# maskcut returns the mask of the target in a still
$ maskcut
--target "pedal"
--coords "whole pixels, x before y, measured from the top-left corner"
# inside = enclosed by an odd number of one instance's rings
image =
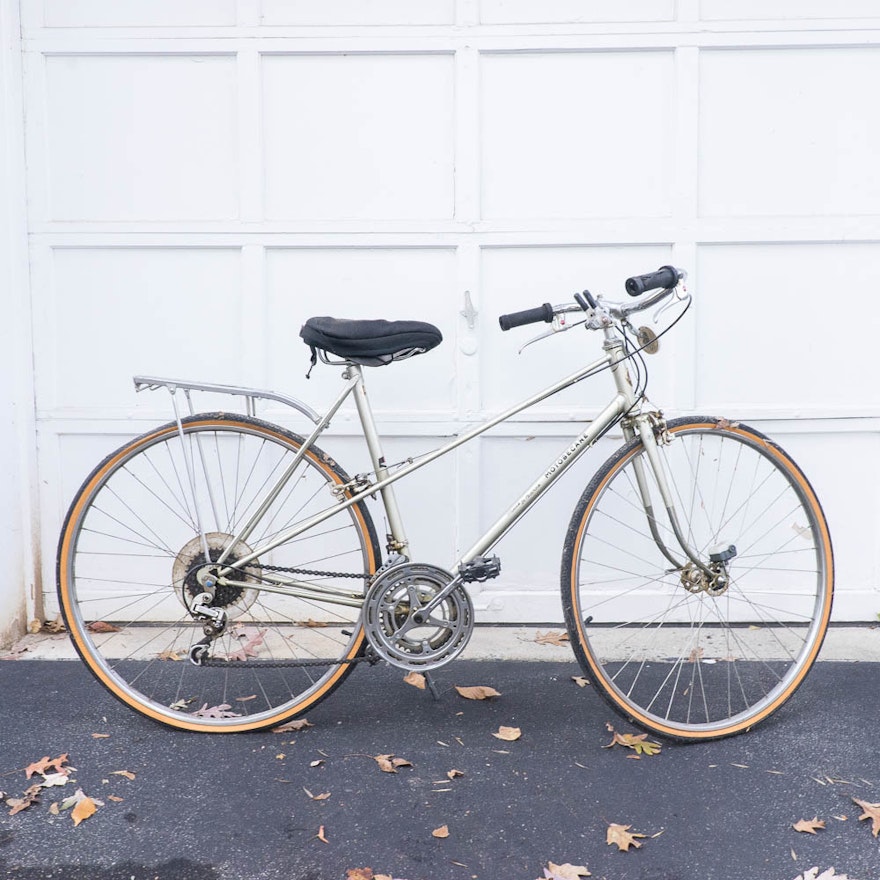
[[[486,557],[478,556],[469,562],[462,565],[459,569],[459,577],[462,582],[483,582],[487,580],[496,578],[500,574],[501,568],[500,558],[498,556]]]

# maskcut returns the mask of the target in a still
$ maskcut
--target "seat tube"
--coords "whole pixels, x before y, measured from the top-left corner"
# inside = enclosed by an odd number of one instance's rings
[[[358,379],[353,392],[365,440],[376,476],[377,481],[384,481],[389,475],[380,439],[366,391],[362,368],[356,364],[348,364],[347,376]],[[387,546],[388,553],[395,552],[410,558],[409,544],[397,504],[393,486],[389,485],[380,490],[388,522],[389,532]]]

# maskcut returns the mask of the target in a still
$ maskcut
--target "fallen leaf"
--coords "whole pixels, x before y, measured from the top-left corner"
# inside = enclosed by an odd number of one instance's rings
[[[557,865],[552,862],[548,862],[548,866],[544,870],[545,876],[545,880],[578,880],[582,877],[592,876],[590,871],[584,866],[577,866],[567,863],[561,865]]]
[[[209,708],[207,702],[199,709],[192,713],[195,717],[214,718],[219,718],[240,717],[241,713],[231,711],[231,705],[224,703]]]
[[[561,631],[549,631],[545,633],[538,631],[534,640],[535,643],[564,647],[566,647],[569,641],[569,636],[567,632]]]
[[[470,700],[485,700],[502,695],[498,691],[491,687],[483,686],[474,686],[462,687],[456,686],[455,690],[463,697]]]
[[[275,756],[277,760],[282,760],[286,758],[286,754],[284,753],[280,753]]]
[[[700,646],[696,646],[691,652],[688,658],[688,662],[693,663],[698,661],[703,658],[704,654],[704,649]]]
[[[249,657],[258,657],[258,649],[263,643],[264,637],[268,630],[264,629],[259,631],[254,635],[240,648],[227,656],[228,661],[246,662]],[[239,638],[246,638],[248,634],[244,633],[239,634]]]
[[[114,802],[115,802],[119,803],[124,801],[124,798],[113,795],[108,795],[108,799]]]
[[[295,621],[295,625],[302,627],[315,628],[324,628],[329,626],[329,622],[317,621],[310,618],[306,620]]]
[[[424,674],[415,671],[411,671],[403,678],[404,682],[417,688],[422,690],[426,690],[426,678]]]
[[[62,619],[60,614],[53,620],[48,620],[44,622],[41,628],[41,632],[52,634],[56,634],[66,632],[66,627]]]
[[[164,650],[158,654],[159,660],[168,661],[181,661],[181,655],[177,652],[170,650]]]
[[[635,838],[643,838],[647,835],[635,832],[630,833],[629,829],[633,826],[610,823],[608,827],[606,835],[606,843],[609,845],[617,845],[620,851],[629,851],[630,845],[638,848],[643,845]]]
[[[445,824],[437,828],[432,831],[432,836],[439,839],[444,839],[449,837],[449,831],[448,826]]]
[[[575,682],[578,686],[582,688],[590,685],[589,680],[582,676],[571,676],[571,680]]]
[[[296,719],[271,729],[271,733],[285,733],[295,731],[300,731],[306,728],[315,726],[305,719]]]
[[[795,880],[848,880],[847,876],[835,873],[835,868],[830,868],[819,874],[819,868],[814,867],[798,876]]]
[[[104,621],[98,620],[87,624],[87,628],[90,632],[99,634],[102,633],[106,633],[121,632],[120,628]]]
[[[49,813],[56,816],[60,814],[59,804],[57,802],[53,802],[49,808]]]
[[[871,803],[852,797],[853,802],[863,809],[864,812],[859,816],[859,821],[869,819],[872,821],[872,836],[877,837],[880,832],[880,803]]]
[[[848,817],[847,815],[843,814],[839,815],[834,815],[833,818],[839,821],[847,821]]]
[[[51,774],[43,775],[43,780],[42,787],[46,788],[66,785],[70,780],[69,776],[65,773],[53,773]]]
[[[818,830],[826,828],[824,820],[819,820],[817,816],[812,820],[800,820],[792,825],[793,829],[799,832],[814,834],[815,835]]]
[[[322,759],[311,761],[309,766],[314,768],[322,765],[326,762]]]
[[[39,620],[35,619],[29,622],[27,628],[29,633],[35,635],[39,633],[42,628],[43,623]]]
[[[93,733],[91,734],[92,738],[97,739],[109,738],[111,734],[101,733]]]
[[[657,754],[661,751],[661,744],[647,740],[647,734],[642,734],[638,735],[629,733],[622,734],[618,733],[610,723],[606,723],[606,727],[612,734],[612,740],[602,748],[611,748],[615,745],[620,745],[634,750],[638,756],[644,754],[650,756]]]
[[[450,780],[455,778],[465,776],[464,772],[456,769],[451,769],[453,770],[448,771],[446,775]]]
[[[257,694],[253,694],[248,696],[235,698],[235,702],[248,702],[253,700],[257,698]]]
[[[518,740],[521,736],[521,729],[516,727],[500,726],[498,731],[492,734],[493,736],[502,740],[510,742]]]
[[[8,815],[15,815],[20,812],[27,809],[38,801],[42,786],[38,784],[34,784],[27,788],[21,798],[10,798],[6,800],[6,804],[12,808]]]
[[[326,837],[325,832],[325,825],[320,825],[318,833],[316,837],[327,845],[329,842]]]
[[[71,817],[74,823],[74,826],[78,826],[81,822],[93,815],[98,810],[94,800],[86,796],[79,801],[72,810]]]
[[[61,766],[68,761],[69,754],[65,753],[54,759],[51,759],[47,756],[29,765],[25,769],[27,779],[36,774],[44,775],[47,770],[54,767],[56,772],[68,774],[72,768],[65,768]]]
[[[406,759],[394,756],[393,754],[386,754],[373,756],[374,760],[378,763],[383,772],[392,773],[396,773],[399,767],[413,766],[411,762]]]
[[[130,771],[124,770],[119,770],[117,771],[111,771],[111,775],[119,775],[124,777],[130,780],[136,780],[136,775]]]
[[[367,867],[368,868],[363,868],[349,869],[346,874],[346,880],[375,880],[375,876],[371,868]]]
[[[180,711],[186,710],[189,705],[193,702],[195,698],[191,698],[189,699],[180,699],[169,704],[169,708]]]
[[[316,795],[309,790],[303,786],[303,790],[308,796],[311,800],[320,801],[326,800],[332,796],[330,792],[323,793]]]

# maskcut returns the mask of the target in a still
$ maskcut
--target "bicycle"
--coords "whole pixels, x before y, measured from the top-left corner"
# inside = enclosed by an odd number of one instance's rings
[[[669,266],[625,281],[632,302],[613,302],[584,291],[571,303],[540,306],[500,317],[502,330],[543,321],[551,326],[540,338],[580,326],[603,335],[601,358],[417,459],[388,466],[365,390],[364,368],[423,354],[441,342],[440,330],[427,323],[310,318],[300,332],[315,361],[341,367],[344,388],[323,416],[293,397],[252,388],[135,376],[136,390],[164,388],[171,393],[175,419],[125,444],[93,469],[72,502],[60,536],[57,569],[60,609],[77,650],[95,677],[129,707],[172,728],[232,733],[274,727],[308,711],[338,687],[357,664],[381,662],[427,674],[462,654],[474,626],[474,609],[466,584],[498,577],[501,561],[488,551],[600,436],[619,424],[625,443],[593,475],[572,515],[563,550],[561,585],[566,626],[579,666],[615,710],[645,729],[675,740],[706,740],[743,732],[768,717],[795,692],[817,657],[828,623],[833,595],[833,556],[828,527],[813,489],[793,460],[765,435],[745,425],[703,416],[667,419],[647,399],[644,352],[656,348],[657,333],[629,322],[641,310],[679,306],[679,321],[692,301],[681,271]],[[449,569],[412,560],[392,484],[521,411],[601,371],[610,373],[616,391],[611,401],[476,542]],[[374,470],[351,477],[314,443],[349,396],[353,396]],[[315,424],[307,437],[256,418],[257,399],[286,403]],[[193,390],[243,396],[247,413],[194,412]],[[389,529],[384,558],[366,502],[380,497]],[[187,399],[188,414],[180,415],[178,391]]]

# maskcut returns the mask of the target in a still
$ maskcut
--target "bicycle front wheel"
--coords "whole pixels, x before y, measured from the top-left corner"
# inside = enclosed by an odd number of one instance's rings
[[[313,446],[291,470],[303,438],[255,418],[218,413],[194,416],[147,433],[107,457],[86,480],[71,505],[60,538],[57,568],[59,602],[76,650],[100,682],[129,707],[174,728],[214,732],[248,731],[273,726],[307,711],[342,682],[360,656],[365,643],[360,611],[365,587],[380,558],[374,527],[362,502],[266,552],[257,550],[345,496],[349,478],[329,457]],[[211,640],[204,637],[208,617],[192,610],[204,588],[196,577],[208,557],[216,562],[247,522],[257,523],[224,561],[229,565],[257,553],[216,588],[209,609],[224,618],[222,632]],[[290,476],[273,499],[269,493],[287,470]],[[196,649],[201,666],[190,662],[191,650]]]
[[[657,483],[639,438],[624,446],[600,469],[583,494],[570,523],[562,562],[562,597],[570,639],[580,665],[614,709],[647,730],[678,740],[714,739],[745,731],[769,716],[795,692],[817,657],[829,620],[833,590],[833,559],[828,527],[812,487],[790,457],[757,430],[725,421],[697,416],[668,422],[669,442],[659,444],[658,453],[684,538],[699,560],[710,567],[710,554],[734,556],[714,566],[725,576],[712,580],[685,555],[660,500]]]

